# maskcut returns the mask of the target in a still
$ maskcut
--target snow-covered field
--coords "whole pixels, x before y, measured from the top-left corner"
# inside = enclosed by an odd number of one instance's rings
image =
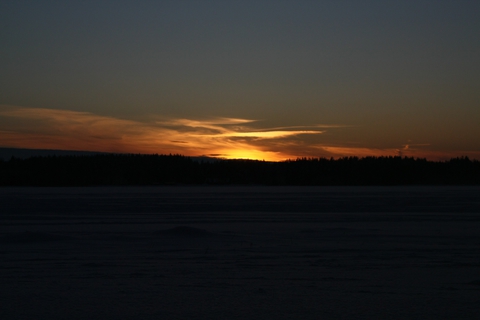
[[[178,187],[140,188],[0,188],[0,319],[372,319],[480,319],[480,187]]]

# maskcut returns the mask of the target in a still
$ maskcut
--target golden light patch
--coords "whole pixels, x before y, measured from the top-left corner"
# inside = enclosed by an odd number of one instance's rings
[[[247,149],[243,150],[224,150],[224,154],[223,158],[228,159],[249,159],[254,160],[277,161],[281,161],[287,158],[281,154],[273,152],[267,152],[259,150],[249,150]]]
[[[303,134],[320,134],[324,131],[312,131],[298,130],[296,131],[264,131],[242,132],[233,132],[222,134],[222,136],[227,137],[250,137],[260,139],[268,139],[283,138],[296,135]]]
[[[17,107],[0,105],[0,146],[5,147],[44,149],[75,150],[123,153],[167,154],[181,154],[187,156],[214,156],[230,159],[248,159],[272,161],[279,161],[304,157],[314,157],[337,158],[353,156],[361,157],[372,156],[404,156],[437,160],[445,160],[459,156],[468,156],[474,159],[480,159],[480,151],[451,152],[433,149],[428,143],[414,144],[409,143],[396,147],[379,149],[364,147],[355,147],[314,143],[315,136],[319,136],[327,130],[345,127],[340,125],[287,126],[272,128],[260,128],[255,120],[248,119],[217,117],[208,119],[162,118],[153,115],[148,121],[137,121],[68,110]]]
[[[265,128],[261,129],[254,129],[248,126],[255,120],[223,117],[199,120],[195,119],[157,119],[144,122],[97,115],[90,113],[65,110],[0,106],[0,131],[5,132],[0,137],[0,145],[12,147],[80,150],[126,153],[135,153],[182,154],[188,156],[195,156],[217,154],[221,157],[231,159],[249,159],[275,161],[284,160],[293,156],[280,148],[284,144],[278,141],[305,134],[319,134],[323,131],[307,130],[297,130],[303,127],[296,126],[289,130],[277,130]],[[264,140],[277,140],[274,142],[260,142]]]

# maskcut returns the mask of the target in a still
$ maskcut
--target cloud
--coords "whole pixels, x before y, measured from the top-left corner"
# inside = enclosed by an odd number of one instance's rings
[[[315,146],[320,150],[327,155],[334,158],[355,156],[359,157],[376,156],[376,157],[381,156],[394,156],[398,154],[398,149],[382,149],[359,147],[354,147],[332,146]]]
[[[319,140],[328,129],[348,127],[344,125],[322,125],[304,126],[262,127],[260,121],[249,119],[217,117],[203,119],[163,118],[152,115],[148,121],[138,121],[99,115],[93,113],[64,110],[17,107],[0,105],[0,146],[24,148],[96,151],[123,153],[137,153],[180,154],[191,156],[213,155],[224,158],[239,158],[262,159],[276,161],[301,157],[317,157],[336,158],[354,156],[362,157],[369,156],[403,156],[442,160],[464,155],[480,160],[480,151],[453,152],[433,150],[428,143],[415,144],[410,141],[402,146],[387,148],[374,148],[343,145],[332,145],[327,142],[319,143]]]
[[[263,140],[284,139],[305,134],[322,134],[321,130],[287,130],[271,130],[267,128],[255,129],[248,127],[256,120],[235,118],[185,119],[178,119],[174,118],[149,121],[138,121],[121,119],[84,112],[39,108],[32,108],[0,106],[0,145],[14,147],[80,150],[134,153],[177,153],[193,156],[212,154],[221,155],[226,158],[250,158],[272,160],[280,160],[296,156],[275,147],[276,143],[271,143],[269,148],[258,141]],[[295,129],[303,128],[298,125]]]
[[[372,156],[376,157],[385,156],[395,156],[419,158],[424,158],[436,161],[442,161],[461,156],[468,156],[473,159],[480,159],[480,151],[448,151],[424,149],[431,144],[423,143],[421,144],[411,144],[403,145],[402,148],[375,148],[357,147],[339,146],[317,145],[311,147],[318,150],[316,154],[318,157],[335,158],[349,157],[353,156],[360,157],[367,157]]]
[[[296,131],[261,131],[239,132],[233,132],[222,134],[220,136],[227,137],[242,137],[249,138],[264,139],[268,139],[283,138],[303,134],[320,134],[324,131],[306,131],[298,130]]]

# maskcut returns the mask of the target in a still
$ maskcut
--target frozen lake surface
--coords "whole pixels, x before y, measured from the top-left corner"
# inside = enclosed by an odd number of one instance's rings
[[[3,319],[285,319],[478,319],[480,315],[480,187],[172,187],[73,188],[0,188],[0,312]]]

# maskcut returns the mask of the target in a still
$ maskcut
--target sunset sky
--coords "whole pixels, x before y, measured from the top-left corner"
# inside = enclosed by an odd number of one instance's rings
[[[441,160],[463,155],[480,160],[480,0],[324,1],[243,0],[235,1],[124,1],[21,1],[0,1],[0,147],[167,154],[176,153],[193,156],[279,160],[301,157],[325,157],[399,155]]]

